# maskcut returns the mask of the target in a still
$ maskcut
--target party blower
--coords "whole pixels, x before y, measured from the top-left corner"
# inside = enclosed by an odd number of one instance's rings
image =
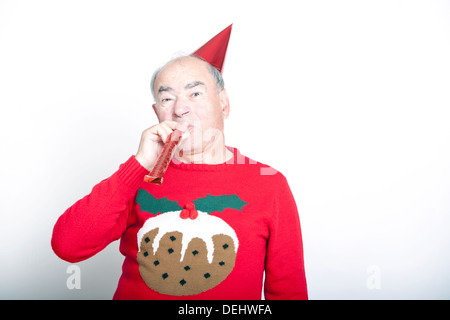
[[[173,156],[175,147],[181,142],[182,132],[179,130],[174,130],[168,137],[159,156],[155,165],[150,174],[144,177],[144,182],[156,184],[161,185],[163,181],[163,177]]]

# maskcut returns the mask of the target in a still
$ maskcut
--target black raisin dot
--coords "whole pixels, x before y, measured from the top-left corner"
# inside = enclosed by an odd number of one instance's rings
[[[207,280],[211,275],[209,273],[205,273],[204,276]]]
[[[165,273],[163,275],[162,273],[162,278],[165,279],[169,276],[167,275],[169,274]]]
[[[161,263],[157,260],[156,261],[155,260],[153,264],[156,266],[157,266]]]
[[[151,240],[147,237],[144,239],[146,243],[147,243]]]
[[[220,267],[221,266],[225,265],[225,262],[221,261],[222,262],[219,262]]]
[[[196,250],[195,249],[192,253],[194,256],[198,254],[199,252]]]
[[[170,239],[172,242],[176,240],[176,237],[172,236],[171,235]]]
[[[179,282],[181,286],[184,286],[186,283],[187,282],[183,279]]]
[[[171,248],[169,249],[168,250],[169,254],[171,254],[175,251]]]
[[[143,253],[144,257],[147,257],[148,256],[148,252],[146,251]]]
[[[184,269],[185,270],[187,271],[191,269],[190,268],[189,266],[185,266]]]
[[[225,249],[226,249],[230,246],[228,244],[224,244],[223,247]]]

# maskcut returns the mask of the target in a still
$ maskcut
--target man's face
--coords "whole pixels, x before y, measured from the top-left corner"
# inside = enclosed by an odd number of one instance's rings
[[[210,143],[217,139],[219,135],[223,136],[224,123],[224,119],[228,117],[229,109],[229,104],[227,95],[225,90],[221,90],[217,88],[214,78],[209,69],[208,64],[199,59],[192,57],[183,57],[170,62],[159,73],[156,79],[154,88],[155,92],[155,101],[154,109],[160,122],[165,120],[180,121],[185,121],[191,125],[190,148],[194,149],[198,152],[202,150]],[[186,140],[183,144],[187,144]]]

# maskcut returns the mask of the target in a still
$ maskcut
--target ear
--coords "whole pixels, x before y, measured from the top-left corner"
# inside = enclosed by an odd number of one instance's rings
[[[219,94],[220,103],[224,117],[224,119],[227,119],[229,115],[230,109],[230,104],[228,96],[226,89],[223,89]]]
[[[152,107],[158,119],[158,122],[161,122],[156,108],[156,104],[153,104]]]

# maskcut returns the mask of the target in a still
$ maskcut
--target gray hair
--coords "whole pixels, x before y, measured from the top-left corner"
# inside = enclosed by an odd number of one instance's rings
[[[191,56],[193,57],[201,60],[206,62],[208,66],[208,68],[214,79],[216,84],[217,93],[218,93],[225,88],[224,80],[219,70],[200,57],[196,56]],[[171,60],[164,65],[156,70],[155,71],[152,76],[150,86],[152,95],[156,102],[156,97],[154,87],[156,80],[157,77],[159,73],[166,65],[172,61],[181,58],[179,57],[178,57]]]

